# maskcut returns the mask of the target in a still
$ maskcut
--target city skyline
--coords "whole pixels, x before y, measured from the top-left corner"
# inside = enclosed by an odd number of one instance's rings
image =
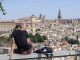
[[[5,9],[7,14],[4,16],[1,14],[0,13],[0,18],[5,19],[10,19],[8,20],[15,19],[25,17],[30,17],[32,15],[39,16],[41,14],[46,16],[46,18],[51,19],[56,19],[58,15],[59,9],[60,9],[62,17],[63,18],[73,18],[71,19],[76,18],[80,18],[80,16],[79,9],[80,11],[79,4],[80,6],[79,2],[80,2],[79,0],[72,0],[74,1],[70,0],[64,0],[66,1],[62,0],[49,0],[51,1],[47,0],[23,0],[25,1],[21,0],[5,0],[3,1],[2,1],[4,9]]]

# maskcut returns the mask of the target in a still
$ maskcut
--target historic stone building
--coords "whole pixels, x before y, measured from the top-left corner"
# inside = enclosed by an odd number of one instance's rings
[[[0,22],[0,32],[8,32],[12,30],[13,30],[13,29],[15,25],[15,23],[13,22]]]
[[[13,29],[15,26],[15,25],[19,24],[23,27],[22,28],[27,30],[28,31],[32,32],[34,35],[36,33],[37,25],[35,24],[43,20],[44,18],[45,17],[40,14],[40,15],[41,16],[37,17],[34,15],[33,15],[30,17],[26,17],[17,19],[13,21],[1,21],[0,24],[0,32],[7,32],[13,30]]]

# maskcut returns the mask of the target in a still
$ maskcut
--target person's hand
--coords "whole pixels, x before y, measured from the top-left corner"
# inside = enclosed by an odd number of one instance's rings
[[[32,42],[30,38],[27,38],[28,45],[29,44],[31,44],[32,46]]]

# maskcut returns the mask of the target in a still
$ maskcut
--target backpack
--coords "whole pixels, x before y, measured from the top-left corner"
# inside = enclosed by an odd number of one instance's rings
[[[35,51],[33,52],[36,53],[41,54],[45,54],[47,57],[48,58],[53,56],[52,52],[53,54],[53,50],[51,48],[47,47],[42,47],[42,48]]]

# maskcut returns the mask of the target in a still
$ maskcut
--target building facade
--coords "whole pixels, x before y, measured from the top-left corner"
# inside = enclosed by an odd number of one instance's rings
[[[12,30],[13,30],[14,26],[15,28],[15,23],[13,22],[0,22],[0,32],[8,32]]]

